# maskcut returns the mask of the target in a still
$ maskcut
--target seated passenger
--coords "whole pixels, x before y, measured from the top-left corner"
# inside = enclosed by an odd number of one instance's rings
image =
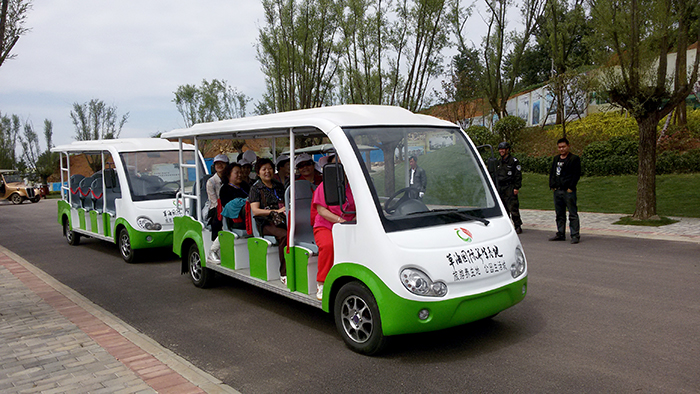
[[[254,173],[251,175],[252,168],[257,159],[255,152],[251,150],[248,150],[240,155],[240,160],[237,162],[241,165],[242,173],[242,183],[241,187],[248,192],[250,189],[250,185],[254,183],[256,179],[256,177]]]
[[[207,218],[212,229],[211,238],[214,241],[218,235],[218,233],[222,228],[222,224],[217,217],[217,211],[219,195],[220,190],[224,182],[223,179],[223,172],[229,161],[228,157],[223,154],[219,154],[214,159],[214,163],[213,165],[216,172],[207,182],[206,188],[208,199],[208,206],[209,210]]]
[[[317,213],[314,219],[313,228],[315,242],[319,250],[318,255],[317,292],[316,296],[318,300],[322,300],[324,283],[327,275],[333,264],[334,258],[334,252],[332,232],[333,224],[346,222],[355,218],[355,214],[343,213],[340,206],[328,206],[326,203],[322,183],[314,192],[312,203],[312,208],[316,209]],[[355,212],[355,202],[349,185],[346,181],[345,188],[345,203],[343,206],[343,211],[348,212]]]
[[[286,155],[282,155],[277,158],[276,165],[277,172],[274,177],[278,181],[286,187],[289,183],[290,173],[290,157]]]
[[[308,153],[303,153],[295,158],[295,167],[298,173],[295,179],[298,180],[306,180],[317,186],[322,182],[322,177],[321,172],[316,169],[316,164]]]
[[[284,196],[284,186],[273,178],[274,172],[273,162],[267,158],[262,158],[257,160],[255,168],[259,179],[256,183],[251,186],[249,197],[251,213],[255,217],[262,217],[262,219],[258,219],[262,235],[271,235],[275,237],[278,244],[281,280],[286,286],[286,266],[284,256],[285,249],[287,244],[287,238],[286,219],[284,224],[274,224],[269,216],[273,213],[285,215]]]
[[[228,165],[223,172],[223,178],[229,181],[221,187],[220,194],[220,202],[222,206],[222,212],[223,220],[228,220],[229,228],[241,229],[245,229],[244,211],[242,214],[239,207],[236,212],[229,212],[236,217],[230,215],[228,211],[233,209],[233,204],[228,204],[236,198],[246,200],[248,197],[248,192],[244,190],[241,186],[243,182],[242,173],[240,164],[234,162]],[[245,204],[243,203],[243,209]],[[232,220],[228,218],[233,218]]]

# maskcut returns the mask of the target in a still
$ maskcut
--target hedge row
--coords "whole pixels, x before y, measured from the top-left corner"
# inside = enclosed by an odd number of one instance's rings
[[[614,137],[607,141],[596,141],[587,146],[581,154],[582,170],[584,176],[598,176],[636,174],[638,169],[638,142],[624,137]],[[695,173],[700,172],[700,149],[695,149],[682,153],[675,151],[665,151],[658,155],[656,164],[657,174],[680,173]],[[553,157],[532,157],[514,154],[522,163],[523,171],[544,174],[549,174]]]

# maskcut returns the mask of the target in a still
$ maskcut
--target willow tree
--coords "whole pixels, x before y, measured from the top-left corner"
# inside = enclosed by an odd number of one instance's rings
[[[482,44],[485,68],[485,90],[488,101],[495,113],[501,118],[507,115],[506,106],[516,82],[520,75],[520,70],[525,50],[537,27],[539,21],[545,10],[546,0],[525,0],[519,3],[522,29],[520,31],[508,29],[508,17],[509,11],[513,6],[513,0],[485,0],[488,14],[487,23],[487,31]]]
[[[257,56],[266,79],[267,89],[262,102],[257,105],[256,112],[261,113],[287,111],[321,106],[331,102],[338,61],[336,44],[342,10],[342,6],[335,0],[262,0],[265,17],[265,24],[259,31],[257,50]]]
[[[26,17],[27,13],[32,6],[30,0],[2,0],[0,4],[0,66],[8,59],[14,58],[16,55],[10,53],[21,36],[27,33],[29,29],[25,27]]]
[[[636,120],[639,130],[639,156],[636,206],[633,217],[637,219],[656,218],[656,156],[657,128],[659,121],[688,97],[698,77],[698,66],[700,59],[698,49],[694,50],[695,60],[689,68],[686,63],[686,54],[690,43],[700,39],[700,31],[697,27],[699,6],[696,0],[589,0],[597,40],[598,60],[606,66],[600,78],[600,89],[607,93],[612,103],[623,108]],[[669,65],[669,52],[676,52],[675,63]],[[695,31],[695,37],[691,37],[691,31]]]

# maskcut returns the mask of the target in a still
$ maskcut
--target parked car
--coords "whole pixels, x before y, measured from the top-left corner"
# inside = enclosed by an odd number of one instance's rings
[[[24,200],[29,200],[33,203],[39,202],[41,196],[38,190],[26,184],[23,178],[18,171],[12,170],[0,170],[0,199],[5,199],[9,200],[14,204],[21,204]]]

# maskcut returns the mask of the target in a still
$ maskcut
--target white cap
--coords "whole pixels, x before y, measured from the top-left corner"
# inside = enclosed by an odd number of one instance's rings
[[[240,161],[239,162],[240,165],[251,165],[257,160],[257,156],[254,151],[250,150],[245,151]]]
[[[286,161],[284,160],[289,161],[290,159],[290,157],[288,155],[284,154],[282,155],[280,155],[276,160],[275,165],[278,166],[279,166],[281,162]]]
[[[309,161],[313,161],[312,157],[308,154],[307,153],[303,153],[295,157],[295,168],[301,163]]]
[[[216,155],[213,161],[214,163],[218,162],[229,163],[229,159],[227,155],[223,154],[219,154],[217,155]]]

